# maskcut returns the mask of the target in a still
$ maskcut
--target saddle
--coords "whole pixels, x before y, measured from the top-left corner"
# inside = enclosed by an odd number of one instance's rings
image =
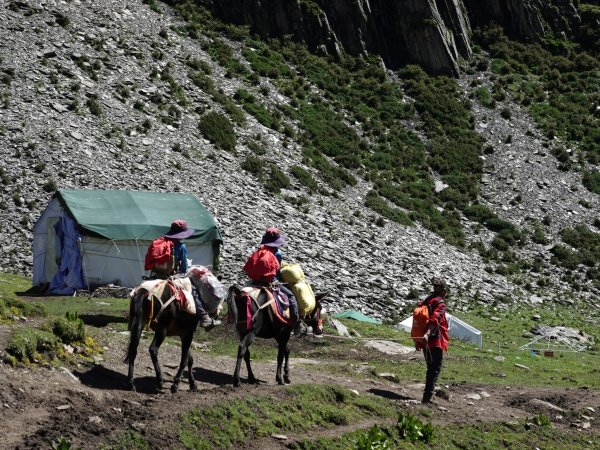
[[[292,328],[296,322],[290,319],[290,311],[289,302],[286,295],[276,288],[270,288],[263,286],[248,286],[241,289],[242,293],[246,300],[246,322],[247,330],[251,329],[255,318],[262,309],[270,308],[273,313],[274,318],[281,324]],[[262,305],[257,305],[259,295],[263,289],[267,296],[267,301]],[[252,311],[252,302],[259,308],[254,314]]]
[[[171,302],[175,301],[181,310],[192,315],[196,315],[196,308],[192,294],[192,286],[189,278],[172,278],[165,280],[147,280],[132,291],[131,298],[141,289],[145,289],[148,293],[148,298],[150,298],[154,307],[155,300],[158,301],[160,310],[155,319],[156,320],[161,311],[168,306]],[[163,303],[162,299],[165,289],[170,289],[171,293],[171,297]]]

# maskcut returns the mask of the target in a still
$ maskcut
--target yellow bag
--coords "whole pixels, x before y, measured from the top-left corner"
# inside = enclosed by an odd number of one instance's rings
[[[300,318],[305,317],[314,310],[316,304],[316,300],[315,295],[310,284],[306,280],[302,280],[290,286],[289,286],[291,290],[295,296],[297,300]]]
[[[289,263],[284,263],[281,268],[281,277],[284,282],[290,285],[292,285],[305,279],[305,276],[302,269],[300,265],[296,263],[293,264]]]

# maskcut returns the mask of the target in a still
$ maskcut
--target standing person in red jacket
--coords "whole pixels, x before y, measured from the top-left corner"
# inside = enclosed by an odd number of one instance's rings
[[[425,387],[421,403],[428,404],[432,403],[432,398],[437,380],[442,368],[443,352],[447,351],[449,338],[448,333],[448,324],[446,316],[446,311],[445,298],[447,290],[447,286],[445,280],[438,278],[433,278],[431,282],[433,286],[433,292],[420,304],[428,306],[429,312],[429,319],[428,328],[423,337],[423,350],[427,366]]]

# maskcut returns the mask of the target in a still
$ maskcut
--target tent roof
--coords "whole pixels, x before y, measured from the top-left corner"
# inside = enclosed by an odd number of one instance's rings
[[[203,205],[191,194],[167,193],[140,191],[112,190],[59,190],[54,195],[76,222],[82,234],[98,235],[112,240],[152,240],[168,231],[173,220],[184,218],[195,232],[187,241],[203,243],[222,239],[220,231],[213,217]]]
[[[381,321],[370,317],[358,311],[354,310],[347,310],[333,315],[333,317],[340,318],[348,318],[353,319],[359,321],[375,324],[381,324]]]

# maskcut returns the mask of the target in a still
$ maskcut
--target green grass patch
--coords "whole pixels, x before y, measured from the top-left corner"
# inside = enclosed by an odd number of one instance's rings
[[[366,418],[375,417],[385,418],[395,415],[395,408],[392,402],[375,396],[358,396],[346,388],[333,385],[298,385],[291,387],[286,387],[277,398],[270,396],[252,397],[224,401],[219,405],[199,410],[194,409],[183,417],[183,423],[180,428],[179,440],[187,448],[234,448],[242,443],[252,439],[268,436],[273,433],[300,432],[316,428],[329,428],[354,423]]]
[[[292,448],[299,450],[346,450],[350,449],[363,450],[400,448],[405,449],[426,449],[433,448],[456,449],[489,449],[506,448],[527,450],[533,448],[542,448],[550,450],[575,449],[589,449],[593,442],[600,438],[596,435],[587,436],[579,434],[567,433],[544,424],[535,424],[535,418],[510,422],[465,424],[459,424],[444,426],[434,426],[433,437],[430,444],[419,441],[412,442],[401,437],[401,428],[397,425],[383,426],[368,430],[359,430],[333,438],[321,438],[314,440],[308,440],[295,444]]]

